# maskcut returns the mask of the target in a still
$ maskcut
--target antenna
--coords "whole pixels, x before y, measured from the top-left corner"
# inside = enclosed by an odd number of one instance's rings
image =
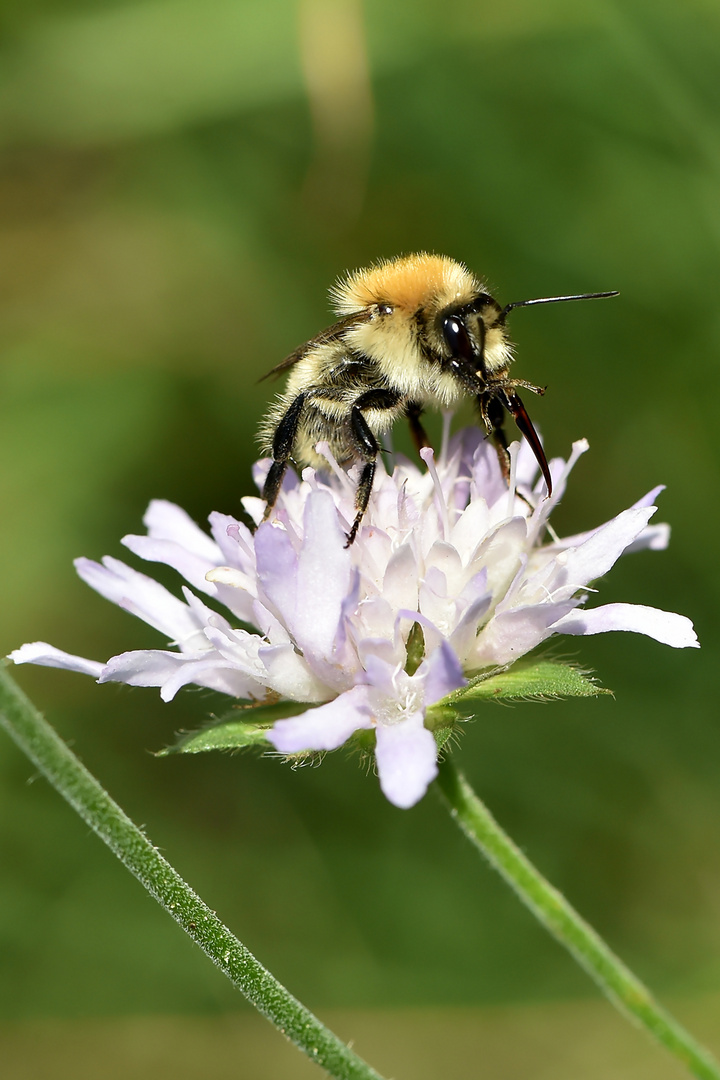
[[[503,323],[508,313],[513,309],[518,307],[529,306],[559,302],[594,299],[612,297],[619,295],[619,291],[606,291],[593,293],[530,299],[509,303],[501,312],[497,322]]]

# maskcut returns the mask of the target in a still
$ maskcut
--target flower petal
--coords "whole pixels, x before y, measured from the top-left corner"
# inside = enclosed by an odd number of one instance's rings
[[[674,648],[700,647],[691,621],[686,616],[646,606],[620,603],[615,603],[587,610],[578,609],[558,620],[552,627],[552,631],[576,635],[590,635],[612,631],[627,631],[644,634]]]
[[[351,554],[346,547],[346,537],[340,526],[335,502],[328,491],[320,489],[312,493],[307,502],[304,515],[304,538],[298,561],[297,580],[297,604],[293,622],[296,638],[303,648],[332,661],[343,609],[343,601],[350,590],[352,578]]]
[[[64,652],[44,642],[35,642],[25,644],[7,655],[15,664],[31,663],[41,666],[54,667],[89,675],[99,680],[104,668],[102,663],[90,660]]]
[[[634,507],[622,512],[595,532],[578,547],[567,551],[562,577],[567,588],[574,590],[583,587],[607,573],[627,547],[633,543],[646,527],[649,519],[656,510],[654,506],[648,507]]]
[[[394,703],[399,700],[400,693],[399,684],[408,682],[412,678],[402,671],[401,665],[390,662],[375,652],[368,652],[365,659],[365,669],[364,676],[366,685],[372,688],[373,693],[368,697],[374,707],[377,702],[390,702]]]
[[[476,642],[479,627],[490,606],[492,598],[489,594],[479,597],[466,608],[449,637],[449,641],[455,653],[459,657],[463,664],[469,659]]]
[[[121,543],[140,558],[148,562],[155,562],[169,566],[175,570],[196,589],[212,596],[216,595],[216,586],[207,580],[207,573],[217,566],[221,554],[218,549],[218,560],[211,561],[183,547],[175,541],[166,539],[158,539],[154,537],[130,534],[123,537]]]
[[[426,706],[434,704],[454,690],[467,684],[460,662],[453,649],[447,641],[443,641],[439,648],[434,651],[428,660],[421,667],[427,666],[424,697]]]
[[[402,608],[417,608],[418,596],[418,585],[419,577],[416,557],[412,547],[409,543],[405,543],[391,553],[382,582],[382,597],[396,610]]]
[[[665,550],[669,544],[671,530],[668,523],[654,523],[646,526],[633,542],[626,547],[623,554],[628,554],[643,550]]]
[[[259,649],[259,658],[267,671],[267,684],[271,689],[282,697],[295,701],[308,702],[323,702],[332,696],[332,691],[310,671],[307,664],[290,643],[277,644]]]
[[[422,798],[428,786],[437,775],[437,747],[432,733],[423,727],[423,715],[419,712],[402,722],[391,725],[378,725],[376,729],[376,759],[381,789],[390,802],[402,809],[410,808]]]
[[[171,541],[185,550],[212,564],[216,564],[223,561],[222,553],[215,541],[202,530],[182,508],[168,501],[157,499],[151,501],[143,519],[149,536],[153,539]]]
[[[625,548],[623,553],[629,553],[645,549],[656,550],[663,550],[668,546],[670,534],[670,527],[665,522],[646,526],[630,544]],[[564,537],[547,546],[548,551],[552,550],[557,551],[578,547],[606,526],[602,525],[593,529],[577,534]],[[640,509],[653,506],[658,495],[665,490],[665,485],[657,485],[634,504],[630,509]]]
[[[104,557],[102,565],[85,558],[77,558],[74,564],[79,576],[101,595],[140,618],[173,640],[180,642],[187,641],[198,631],[198,625],[188,607],[159,583],[112,557]]]
[[[474,653],[468,660],[469,668],[511,663],[530,651],[558,630],[558,621],[580,602],[572,598],[559,603],[547,603],[513,608],[499,614],[490,621],[478,637]]]
[[[309,710],[297,716],[277,721],[267,737],[279,752],[289,754],[312,750],[333,750],[343,744],[356,730],[372,727],[366,687],[356,686],[328,703]]]
[[[284,625],[289,626],[295,613],[297,590],[297,556],[290,537],[286,530],[270,522],[265,522],[259,526],[255,534],[255,546],[257,565],[258,583],[270,607]]]
[[[221,692],[238,698],[256,698],[264,696],[265,688],[223,659],[215,652],[190,656],[159,650],[136,650],[113,657],[105,666],[99,681],[104,682],[114,681],[136,686],[147,686],[160,687],[162,700],[170,702],[180,688],[191,683]]]

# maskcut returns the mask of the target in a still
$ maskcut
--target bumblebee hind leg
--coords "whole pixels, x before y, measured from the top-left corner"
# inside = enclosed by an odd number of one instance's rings
[[[376,468],[376,461],[379,450],[378,442],[362,412],[362,408],[385,409],[395,408],[400,402],[400,395],[393,391],[384,389],[373,389],[361,395],[352,407],[350,415],[350,429],[354,448],[364,464],[356,492],[355,503],[356,515],[349,533],[345,547],[350,547],[355,539],[370,499]]]
[[[275,432],[272,445],[273,461],[264,483],[262,496],[266,503],[263,520],[267,520],[271,513],[279,494],[285,473],[291,457],[296,439],[299,425],[306,398],[306,394],[300,394],[294,400],[280,421]]]
[[[368,505],[376,469],[376,459],[365,463],[357,488],[355,501],[356,515],[346,541],[345,548],[350,547],[354,541]]]

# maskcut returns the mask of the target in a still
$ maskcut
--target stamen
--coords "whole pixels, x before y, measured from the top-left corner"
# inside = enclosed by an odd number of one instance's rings
[[[240,524],[233,523],[227,526],[226,531],[227,535],[236,542],[243,552],[245,554],[253,560],[255,557],[254,550],[241,533]]]
[[[447,540],[450,533],[450,524],[447,504],[445,500],[444,494],[435,464],[434,452],[432,448],[427,447],[420,450],[420,456],[427,466],[433,482],[436,497],[438,501],[443,529],[443,539]]]
[[[520,444],[517,441],[510,444],[508,451],[510,459],[510,468],[507,517],[510,518],[514,516],[514,509],[516,494],[516,483],[517,461]]]
[[[312,490],[316,490],[318,487],[316,470],[310,466],[308,466],[302,470],[301,475],[302,481],[308,484]]]
[[[248,592],[251,590],[248,587],[249,578],[247,574],[234,568],[226,566],[219,566],[212,569],[206,573],[205,580],[213,584],[221,584]]]
[[[590,448],[586,438],[573,442],[571,456],[565,464],[562,473],[554,483],[552,496],[541,501],[538,505],[532,517],[532,527],[527,535],[533,544],[538,543],[543,528],[547,529],[555,539],[555,535],[550,529],[548,521],[550,514],[560,499],[564,491],[565,483],[574,466],[582,455]]]
[[[441,440],[440,459],[443,463],[447,463],[449,441],[450,435],[450,430],[453,413],[449,410],[444,410],[442,414],[443,418],[442,435]]]
[[[550,536],[554,543],[560,544],[560,539],[556,531],[548,520],[545,525],[546,530]]]
[[[589,442],[584,438],[573,443],[571,456],[561,476],[561,482],[564,482],[581,456],[589,450]]]
[[[559,500],[566,481],[575,465],[581,456],[589,450],[589,442],[585,439],[580,439],[572,444],[572,450],[570,458],[566,463],[557,483],[552,497],[547,502],[548,510],[548,514]]]
[[[354,493],[352,485],[345,470],[341,468],[330,449],[329,444],[326,440],[320,440],[315,446],[316,452],[327,460],[333,472],[340,481],[347,495],[354,498]]]

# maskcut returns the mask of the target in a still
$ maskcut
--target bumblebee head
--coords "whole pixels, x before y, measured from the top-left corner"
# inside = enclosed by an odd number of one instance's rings
[[[512,358],[511,345],[507,338],[501,308],[490,294],[481,290],[470,301],[460,305],[451,305],[441,310],[436,317],[437,333],[442,338],[443,352],[446,357],[455,358],[468,362],[482,378],[487,379],[488,375],[498,375],[507,368]]]
[[[366,319],[353,330],[353,343],[382,363],[392,356],[392,362],[411,366],[419,362],[445,362],[454,357],[470,360],[481,377],[505,369],[511,358],[501,308],[478,279],[463,265],[447,257],[420,253],[383,262],[351,274],[332,289],[331,297],[338,314],[344,317],[365,313]]]

